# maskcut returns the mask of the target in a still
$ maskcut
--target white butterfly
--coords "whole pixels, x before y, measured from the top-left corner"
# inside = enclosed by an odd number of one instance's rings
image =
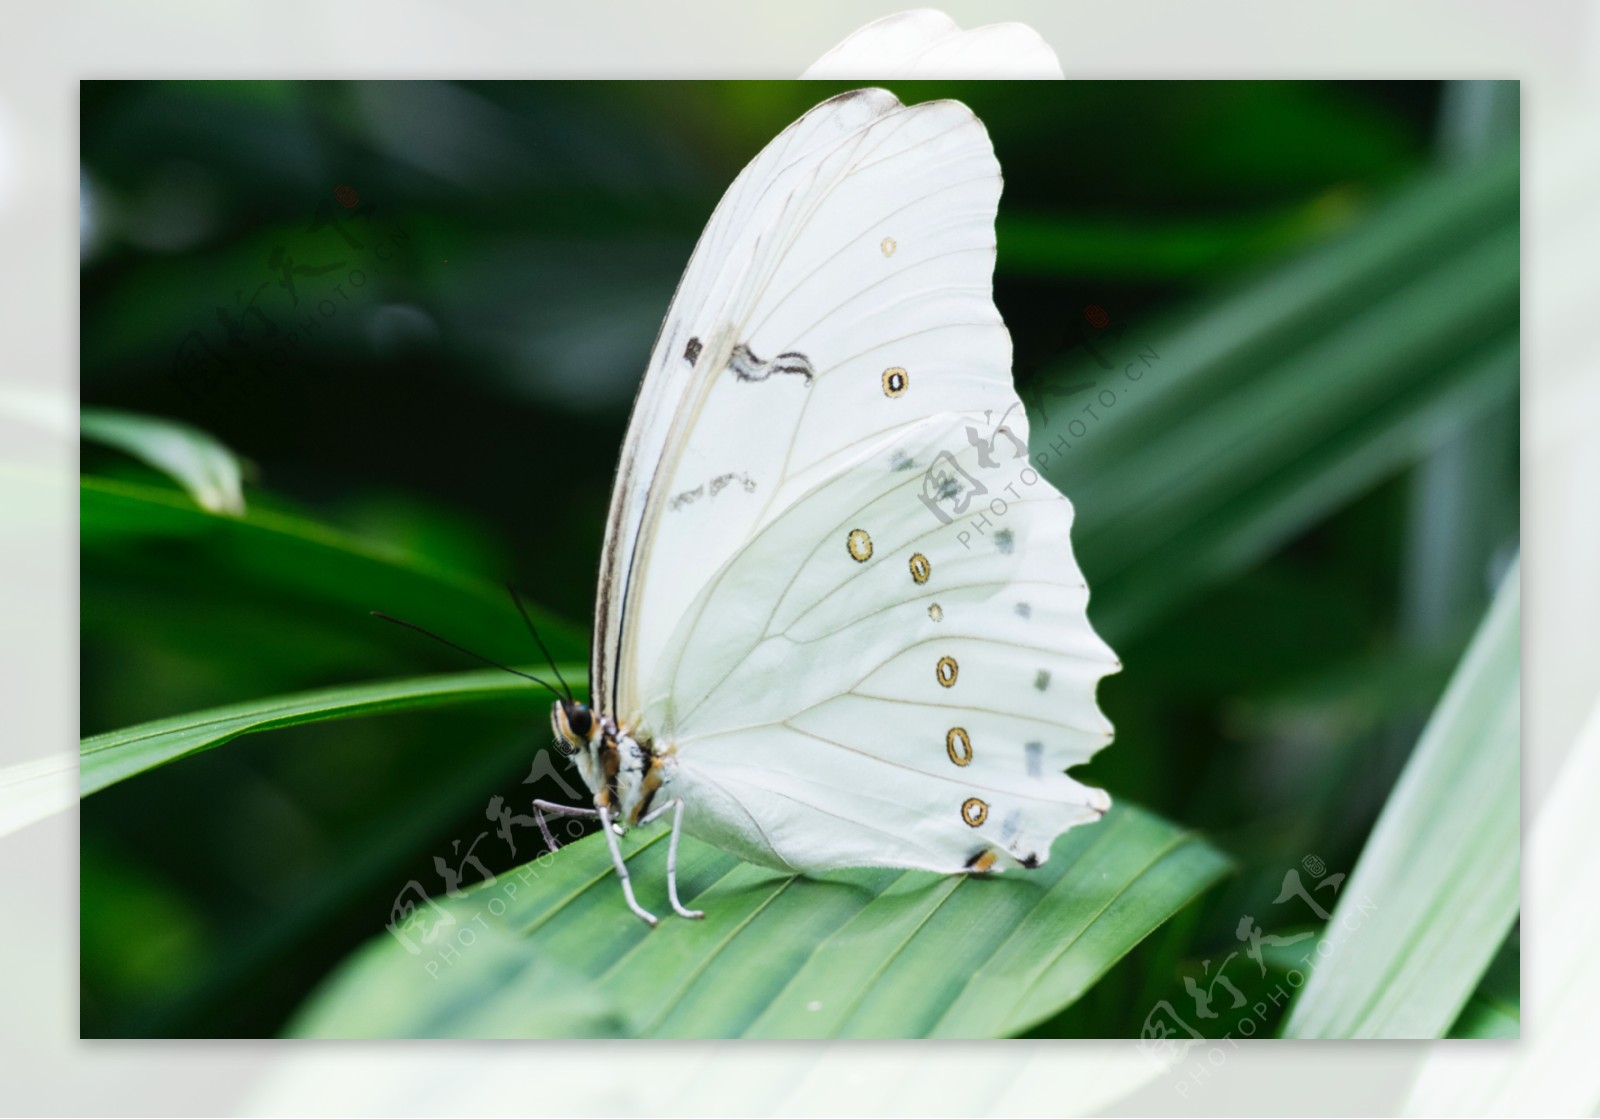
[[[863,89],[826,100],[777,136],[735,180],[702,235],[661,328],[632,417],[612,500],[599,582],[589,704],[556,702],[552,726],[594,796],[592,810],[536,801],[541,810],[599,816],[630,908],[653,925],[636,899],[614,833],[672,813],[667,886],[674,911],[696,918],[678,899],[675,854],[682,829],[749,861],[797,873],[873,864],[954,873],[1039,865],[1061,831],[1100,818],[1110,798],[1064,775],[1112,738],[1094,697],[1098,679],[1121,666],[1086,621],[1087,588],[1070,551],[1071,506],[1026,457],[1027,422],[1011,380],[1011,341],[991,296],[1000,172],[984,127],[965,105],[947,100],[906,107],[884,89]]]
[[[920,8],[887,15],[857,29],[810,66],[801,77],[806,79],[905,78],[914,77],[1012,79],[1061,79],[1064,73],[1054,51],[1033,28],[1020,23],[987,24],[964,32],[945,12]]]

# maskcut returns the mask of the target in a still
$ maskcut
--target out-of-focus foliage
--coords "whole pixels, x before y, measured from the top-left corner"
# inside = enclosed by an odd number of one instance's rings
[[[987,123],[1005,174],[996,283],[1040,451],[1067,439],[1051,470],[1080,510],[1075,539],[1094,593],[1090,614],[1127,666],[1101,696],[1120,738],[1092,767],[1114,795],[1206,833],[1241,865],[1233,882],[1170,922],[1037,1033],[1133,1036],[1160,1005],[1218,1037],[1234,1013],[1221,965],[1251,1002],[1280,974],[1246,956],[1241,916],[1270,937],[1319,918],[1284,882],[1295,868],[1312,903],[1331,899],[1315,883],[1349,870],[1516,543],[1516,172],[1513,142],[1471,164],[1439,159],[1442,88],[1434,83],[893,83],[903,101],[958,96]],[[737,169],[791,119],[838,87],[828,83],[84,83],[82,380],[85,405],[171,418],[207,433],[258,467],[242,519],[204,514],[170,478],[117,451],[84,443],[82,727],[86,736],[266,697],[468,667],[447,650],[367,617],[371,608],[403,615],[510,664],[537,656],[496,584],[513,579],[531,598],[558,659],[582,659],[612,468],[651,340],[700,227]],[[85,1035],[254,1035],[275,1032],[353,947],[382,933],[400,892],[476,857],[493,873],[525,860],[498,836],[495,808],[566,795],[545,758],[542,700],[473,706],[292,726],[198,754],[95,793],[82,810],[82,1024]],[[1157,361],[1092,423],[1078,410],[1152,348]],[[1448,555],[1461,591],[1430,615],[1428,572]],[[1192,990],[1210,991],[1219,1020],[1199,1022]]]
[[[244,510],[242,487],[247,465],[209,435],[189,425],[110,409],[83,409],[80,418],[80,436],[124,451],[174,479],[202,509],[215,513],[242,514]]]

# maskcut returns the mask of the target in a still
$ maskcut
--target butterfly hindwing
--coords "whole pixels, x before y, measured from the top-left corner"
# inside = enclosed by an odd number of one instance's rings
[[[686,614],[649,688],[646,721],[677,749],[677,781],[692,806],[703,783],[739,802],[752,819],[733,819],[745,856],[799,869],[878,863],[951,871],[992,847],[1021,862],[1042,861],[1056,833],[1096,817],[1109,802],[1061,772],[1106,743],[1111,731],[1094,702],[1095,683],[1117,663],[1085,620],[1086,588],[1068,549],[1071,505],[1021,458],[984,463],[971,438],[983,417],[957,415],[933,419],[873,447],[762,529],[712,580]],[[956,512],[971,491],[940,497],[941,481],[1005,478],[1021,497]],[[730,846],[729,820],[707,821],[691,807],[686,820],[691,831],[709,823],[717,842]],[[1024,440],[1027,426],[1018,416],[1012,425]]]

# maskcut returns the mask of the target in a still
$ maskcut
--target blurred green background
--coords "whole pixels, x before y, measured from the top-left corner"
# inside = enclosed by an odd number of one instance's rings
[[[1127,1036],[1199,960],[1234,949],[1238,915],[1269,908],[1286,871],[1311,855],[1347,871],[1517,545],[1517,91],[1514,83],[888,83],[904,102],[958,97],[986,122],[1004,172],[995,296],[1015,341],[1015,377],[1033,416],[1035,452],[1059,436],[1073,443],[1052,476],[1079,507],[1075,544],[1093,590],[1089,614],[1127,666],[1101,689],[1119,739],[1092,764],[1092,781],[1207,835],[1239,861],[1240,874],[1161,931],[1044,1032]],[[311,554],[238,534],[160,529],[98,509],[82,528],[82,733],[305,688],[465,667],[448,651],[368,618],[368,608],[403,614],[511,664],[534,659],[517,615],[482,589],[512,579],[543,612],[559,658],[583,659],[612,472],[650,344],[699,231],[726,185],[770,137],[838,86],[828,83],[82,83],[82,402],[193,423],[248,459],[251,514],[305,517],[461,584],[459,599],[414,581],[357,581]],[[500,708],[423,712],[284,729],[157,770],[87,798],[82,811],[82,1031],[85,1036],[257,1036],[273,1033],[337,961],[384,927],[397,890],[484,822],[489,797],[526,798],[525,776],[549,737],[539,693]],[[1082,387],[1149,350],[1160,357],[1113,415],[1079,418]],[[84,442],[85,475],[179,492],[173,482],[111,448]],[[522,860],[482,849],[492,870]]]

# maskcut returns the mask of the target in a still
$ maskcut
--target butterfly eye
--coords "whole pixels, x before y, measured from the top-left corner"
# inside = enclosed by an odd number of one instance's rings
[[[581,704],[564,704],[567,721],[573,732],[581,738],[588,738],[592,725],[591,713],[587,707]]]
[[[557,750],[565,756],[571,756],[577,752],[579,744],[587,738],[592,726],[592,715],[585,705],[564,701],[560,701],[552,705],[551,721]]]

